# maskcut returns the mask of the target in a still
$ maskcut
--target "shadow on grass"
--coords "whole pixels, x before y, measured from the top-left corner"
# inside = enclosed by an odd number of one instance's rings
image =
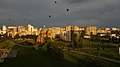
[[[16,46],[13,47],[15,48],[12,48],[18,50],[18,54],[16,58],[9,59],[5,59],[7,60],[2,64],[0,64],[0,67],[39,67],[37,66],[42,67],[76,67],[77,65],[68,61],[64,60],[64,58],[63,57],[56,54],[54,50],[50,49],[48,50],[50,51],[39,51],[32,48],[31,46],[31,48]]]

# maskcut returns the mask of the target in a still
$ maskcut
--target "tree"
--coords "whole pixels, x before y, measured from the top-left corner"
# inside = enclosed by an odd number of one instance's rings
[[[115,34],[117,35],[114,37],[112,37],[111,41],[112,39],[112,42],[120,43],[120,31],[116,30],[117,31],[113,31],[110,33]]]
[[[72,42],[72,46],[76,48],[78,44],[78,40],[77,33],[74,33],[73,29],[71,32],[72,37],[71,38]]]
[[[14,39],[16,39],[20,38],[19,34],[16,34],[14,37]]]
[[[93,32],[90,32],[90,40],[93,41],[94,39],[94,37]]]
[[[84,37],[83,39],[82,37],[78,39],[78,47],[82,48],[83,47],[83,43]]]

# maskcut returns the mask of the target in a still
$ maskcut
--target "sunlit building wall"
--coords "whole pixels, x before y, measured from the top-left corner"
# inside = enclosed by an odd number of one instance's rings
[[[91,34],[96,35],[97,34],[97,30],[96,26],[89,26],[85,28],[85,35],[86,35],[90,36]]]
[[[4,26],[2,26],[2,34],[6,34],[7,30],[7,28],[4,24]]]
[[[7,36],[11,36],[13,39],[14,37],[18,32],[17,31],[17,27],[13,26],[9,26],[7,32]]]
[[[66,26],[66,41],[71,41],[71,34],[72,26]]]
[[[25,27],[23,26],[18,26],[18,32],[19,36],[25,35],[23,36],[27,35],[27,31]]]

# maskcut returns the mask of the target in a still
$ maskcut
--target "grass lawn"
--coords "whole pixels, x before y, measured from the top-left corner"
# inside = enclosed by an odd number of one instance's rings
[[[36,66],[43,67],[74,67],[77,65],[73,63],[65,60],[61,57],[62,58],[55,56],[53,56],[53,55],[49,53],[41,52],[42,51],[39,52],[35,50],[31,47],[32,48],[26,48],[14,46],[16,47],[14,48],[19,50],[18,56],[16,58],[10,59],[6,59],[6,61],[2,64],[0,64],[0,67],[38,67]]]
[[[86,56],[79,54],[71,52],[66,51],[66,52],[63,53],[63,56],[59,56],[54,54],[54,51],[50,50],[46,51],[37,50],[33,49],[32,45],[31,47],[26,47],[14,46],[15,47],[12,49],[17,49],[19,51],[17,57],[12,59],[6,59],[4,63],[2,64],[0,64],[0,67],[114,67],[112,66],[117,67],[119,67],[120,65],[120,64],[115,63],[108,61],[96,58],[90,57],[91,56]]]

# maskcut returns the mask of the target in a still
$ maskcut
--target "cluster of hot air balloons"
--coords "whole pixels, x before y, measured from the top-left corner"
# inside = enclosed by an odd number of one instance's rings
[[[57,4],[57,2],[59,1],[55,0],[54,3]],[[69,10],[67,7],[66,11],[68,12]],[[51,16],[53,15],[49,15],[49,18],[53,17]]]
[[[13,20],[9,18],[8,21],[9,22],[11,22]],[[54,3],[57,4],[58,2],[59,1],[55,0]],[[70,9],[67,8],[66,11],[68,12]],[[50,18],[53,16],[51,15],[47,16]],[[23,19],[23,21],[26,21],[26,19]]]
[[[55,2],[53,3],[57,4],[57,1],[55,0]],[[67,13],[69,10],[70,9],[66,9]]]

